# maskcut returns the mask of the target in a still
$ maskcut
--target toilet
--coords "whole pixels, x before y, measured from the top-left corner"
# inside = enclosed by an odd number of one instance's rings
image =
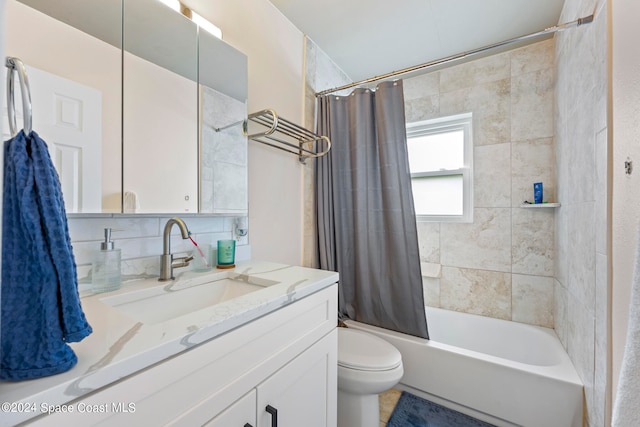
[[[337,427],[364,427],[379,426],[379,406],[378,395],[392,388],[399,382],[403,375],[403,368],[401,354],[393,345],[378,337],[364,332],[348,328],[338,327],[338,402]]]

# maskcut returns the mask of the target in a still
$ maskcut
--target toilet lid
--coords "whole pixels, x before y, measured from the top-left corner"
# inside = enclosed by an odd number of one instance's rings
[[[401,354],[395,347],[386,341],[378,337],[368,333],[351,329],[338,327],[338,365],[351,369],[364,370],[389,370],[397,367],[402,363]]]

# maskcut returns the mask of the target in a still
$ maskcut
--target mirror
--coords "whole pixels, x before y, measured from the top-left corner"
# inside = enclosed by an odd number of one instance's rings
[[[103,212],[114,213],[121,212],[121,115],[121,45],[122,25],[120,0],[103,0],[99,2],[88,2],[81,0],[67,0],[61,7],[59,1],[43,0],[28,0],[22,3],[12,0],[6,2],[6,55],[21,58],[25,65],[30,84],[33,113],[33,129],[47,142],[52,159],[59,173],[67,212]],[[18,112],[18,122],[21,129],[22,119]],[[16,110],[21,110],[22,105],[16,105]],[[3,135],[5,141],[10,135]]]
[[[247,117],[247,103],[248,69],[246,56],[205,31],[201,31],[199,39],[199,74],[201,107],[200,132],[200,212],[233,215],[248,215],[248,165],[247,138],[243,135],[241,124],[221,130],[216,130],[233,123],[239,123]],[[221,67],[216,58],[205,53],[212,51],[225,60],[225,67]]]
[[[197,167],[198,149],[198,31],[195,23],[156,0],[125,0],[124,5],[123,101],[123,187],[125,196],[122,210],[126,213],[197,213],[198,171]]]
[[[7,4],[7,55],[20,57],[28,67],[34,107],[34,128],[48,143],[60,175],[68,213],[202,213],[247,215],[247,142],[240,125],[218,132],[214,129],[246,118],[247,85],[247,59],[245,55],[196,26],[192,21],[155,0],[103,0],[96,2],[81,0],[9,0]],[[34,82],[40,79],[39,70],[93,89],[93,102],[99,106],[97,113],[87,107],[89,101],[73,102],[75,95],[63,97],[56,104],[67,108],[53,114],[36,110],[34,101],[46,98],[34,93]],[[80,136],[81,146],[67,148],[69,136],[45,131],[46,126],[35,121],[39,117],[60,117],[68,132],[84,129],[91,116],[99,128],[90,136]],[[90,150],[85,141],[99,141],[97,148]],[[26,33],[23,28],[38,29]]]

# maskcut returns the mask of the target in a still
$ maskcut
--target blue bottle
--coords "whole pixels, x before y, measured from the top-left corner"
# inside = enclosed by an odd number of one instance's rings
[[[538,182],[533,184],[534,190],[534,203],[536,204],[543,203],[543,186],[542,182]]]

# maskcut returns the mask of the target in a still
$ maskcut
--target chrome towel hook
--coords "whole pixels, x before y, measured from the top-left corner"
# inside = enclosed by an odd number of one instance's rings
[[[32,108],[30,90],[25,66],[19,58],[13,57],[6,57],[5,65],[8,69],[7,74],[7,97],[8,119],[11,136],[15,136],[18,132],[16,124],[15,97],[14,71],[17,72],[19,78],[22,97],[23,113],[23,129],[26,135],[31,134],[32,126]]]

